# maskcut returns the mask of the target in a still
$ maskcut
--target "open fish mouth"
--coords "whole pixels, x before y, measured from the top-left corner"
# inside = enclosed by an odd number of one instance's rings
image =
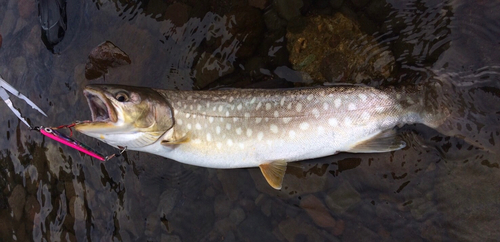
[[[92,122],[113,122],[113,123],[117,121],[117,116],[113,106],[105,96],[100,92],[89,89],[84,90],[84,94],[87,100],[89,107],[91,111],[92,118]]]

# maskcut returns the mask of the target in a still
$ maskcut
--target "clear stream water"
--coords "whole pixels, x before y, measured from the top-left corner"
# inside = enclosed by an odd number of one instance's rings
[[[435,78],[452,82],[457,88],[450,106],[457,115],[451,124],[456,136],[450,137],[424,126],[410,125],[402,128],[401,133],[409,145],[404,150],[380,154],[343,154],[289,164],[282,191],[275,191],[266,184],[258,169],[216,170],[185,165],[157,156],[129,151],[123,156],[103,163],[44,137],[21,124],[5,105],[0,104],[0,191],[0,241],[380,241],[496,241],[500,236],[500,168],[499,164],[500,104],[500,3],[496,1],[392,1],[371,0],[317,1],[290,0],[286,4],[279,0],[211,1],[68,1],[68,29],[55,54],[46,49],[42,41],[36,5],[33,0],[5,0],[0,3],[0,75],[39,105],[49,115],[45,118],[14,98],[15,104],[33,125],[57,126],[91,118],[82,90],[88,83],[114,83],[170,89],[189,89],[223,87],[285,87],[306,85],[298,80],[288,60],[287,27],[299,24],[310,16],[329,15],[340,12],[360,25],[364,36],[373,36],[393,57],[393,71],[387,80],[366,79],[362,82],[368,85],[385,84],[406,85]],[[93,48],[108,39],[130,55],[133,64],[109,70],[105,77],[92,81],[86,80],[84,73],[88,55]],[[76,138],[106,154],[115,153],[116,149],[76,133]]]

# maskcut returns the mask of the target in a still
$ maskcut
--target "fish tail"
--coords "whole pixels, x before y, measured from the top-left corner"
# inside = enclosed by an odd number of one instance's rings
[[[424,117],[424,124],[435,129],[439,132],[445,135],[459,138],[476,147],[485,150],[495,153],[494,150],[500,150],[500,135],[498,131],[500,128],[500,75],[495,76],[497,77],[486,82],[482,80],[476,84],[461,85],[457,84],[457,80],[452,80],[446,76],[439,76],[430,82],[426,84],[425,92]]]

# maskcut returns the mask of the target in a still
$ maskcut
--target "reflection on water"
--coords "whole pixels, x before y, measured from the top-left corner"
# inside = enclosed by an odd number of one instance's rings
[[[498,47],[500,3],[493,1],[465,2],[457,1],[278,1],[89,1],[67,2],[68,28],[58,56],[47,50],[40,39],[41,32],[34,2],[9,0],[0,4],[2,46],[0,50],[0,74],[42,108],[50,117],[43,118],[21,102],[14,103],[34,125],[56,126],[91,117],[81,92],[87,81],[84,73],[88,54],[97,44],[110,40],[131,57],[131,65],[111,69],[102,82],[176,89],[231,87],[276,87],[314,85],[319,83],[300,82],[300,77],[315,76],[307,70],[318,70],[325,80],[363,72],[363,64],[370,63],[389,76],[383,80],[363,76],[358,81],[370,85],[409,85],[435,79],[454,85],[449,105],[454,115],[451,121],[437,131],[421,125],[404,126],[400,131],[409,146],[401,151],[381,154],[342,154],[289,164],[282,191],[276,191],[268,186],[258,169],[215,170],[185,165],[146,153],[128,152],[121,157],[103,163],[28,130],[2,105],[1,131],[5,138],[0,140],[0,240],[95,241],[200,241],[382,241],[482,241],[497,239],[500,211],[497,185],[499,181],[500,91],[499,51]],[[336,31],[322,31],[338,12],[351,24],[359,24],[360,32],[350,39],[335,35]],[[76,133],[76,138],[106,154],[116,153],[114,149]],[[328,46],[316,45],[303,35],[305,27],[320,29],[310,38],[328,38]],[[300,73],[293,70],[293,56],[305,68]],[[350,61],[361,57],[367,62],[349,67]],[[313,19],[326,25],[310,27],[305,24]],[[320,69],[307,65],[317,60],[322,63]],[[297,37],[293,43],[288,47],[292,35]]]

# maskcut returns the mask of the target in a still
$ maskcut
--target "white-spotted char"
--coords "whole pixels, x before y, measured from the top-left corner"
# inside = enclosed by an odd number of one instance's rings
[[[447,110],[439,110],[433,105],[426,105],[422,88],[416,87],[398,91],[391,89],[381,90],[369,87],[353,86],[342,86],[315,88],[275,90],[241,89],[202,91],[175,91],[113,85],[91,85],[84,90],[92,112],[93,122],[80,124],[76,127],[78,131],[101,140],[113,146],[157,154],[183,163],[212,168],[231,168],[260,167],[266,179],[273,188],[280,189],[287,162],[326,156],[341,152],[383,152],[401,149],[406,145],[395,134],[393,127],[411,123],[422,123],[432,127],[438,126],[447,116]]]

